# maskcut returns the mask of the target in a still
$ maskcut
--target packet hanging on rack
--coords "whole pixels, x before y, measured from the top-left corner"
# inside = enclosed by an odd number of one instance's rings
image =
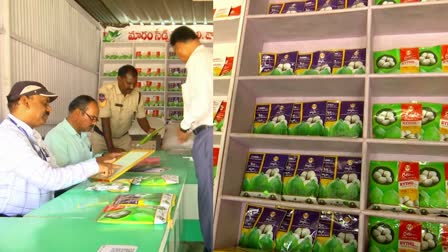
[[[119,179],[112,182],[94,182],[85,189],[87,191],[99,191],[118,192],[129,192],[131,184],[131,180],[129,179]]]
[[[179,176],[175,175],[150,175],[148,176],[140,176],[136,177],[132,180],[132,184],[134,185],[149,186],[164,186],[168,185],[177,184],[179,183]]]

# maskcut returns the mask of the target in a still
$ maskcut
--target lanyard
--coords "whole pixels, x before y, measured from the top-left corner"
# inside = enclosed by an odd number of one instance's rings
[[[13,120],[9,117],[8,118],[18,129],[24,133],[27,138],[31,144],[31,145],[34,150],[42,160],[47,161],[47,157],[49,157],[46,151],[42,148],[31,138],[29,136],[24,129],[20,126]],[[38,148],[35,147],[37,146]]]

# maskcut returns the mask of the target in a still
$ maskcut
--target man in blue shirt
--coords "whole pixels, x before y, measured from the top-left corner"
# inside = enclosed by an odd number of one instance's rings
[[[95,99],[86,95],[77,96],[68,106],[69,113],[68,117],[47,133],[44,140],[58,167],[62,167],[85,161],[95,157],[92,152],[92,147],[89,139],[89,135],[98,119],[99,108]],[[105,155],[105,158],[110,159],[115,158],[119,155],[115,153]],[[54,196],[58,196],[68,189],[63,189],[65,190],[56,191]]]

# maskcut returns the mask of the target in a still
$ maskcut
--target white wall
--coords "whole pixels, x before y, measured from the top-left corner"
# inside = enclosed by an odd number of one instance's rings
[[[13,83],[23,80],[34,80],[43,83],[49,90],[58,94],[59,98],[52,103],[53,111],[46,125],[39,130],[45,134],[50,128],[62,120],[66,115],[69,102],[78,95],[87,94],[95,97],[97,92],[99,53],[102,27],[72,0],[9,0],[10,29],[10,78],[6,78],[7,84],[3,84],[2,97],[2,104],[6,102],[4,98]],[[2,111],[2,116],[5,117],[5,111]],[[5,78],[0,76],[0,80]]]

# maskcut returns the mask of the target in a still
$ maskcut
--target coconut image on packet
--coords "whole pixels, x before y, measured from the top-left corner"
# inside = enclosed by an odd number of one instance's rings
[[[420,167],[419,188],[419,198],[420,214],[431,214],[444,215],[448,214],[447,193],[448,192],[447,187],[446,178],[448,174],[448,163],[438,162],[420,162],[419,169]]]
[[[97,218],[97,222],[101,223],[118,224],[163,224],[167,223],[170,218],[170,209],[160,206],[134,206],[112,205],[107,205],[103,210],[99,217]]]
[[[281,53],[277,54],[276,60],[275,67],[271,74],[274,75],[294,75],[298,53],[299,52],[295,51],[293,52]]]
[[[131,180],[129,179],[118,179],[111,182],[94,182],[88,186],[85,190],[88,191],[99,191],[118,192],[129,192],[131,184]]]
[[[241,236],[239,242],[240,247],[256,249],[263,251],[274,251],[275,247],[275,242],[278,230],[287,213],[285,210],[259,206],[248,205],[246,209],[241,232]]]
[[[167,185],[178,184],[179,182],[179,176],[175,175],[149,175],[147,176],[140,176],[136,177],[132,180],[132,184],[134,185],[149,186],[163,186]]]
[[[294,252],[312,252],[314,243],[316,238],[318,228],[318,224],[320,213],[316,212],[301,210],[294,209],[292,210],[288,210],[287,214],[280,226],[277,234],[276,247],[277,252],[289,251]]]
[[[305,0],[302,1],[286,2],[281,12],[283,14],[291,14],[303,12],[305,7]]]
[[[282,199],[286,201],[290,201],[313,204],[317,202],[317,197],[319,193],[319,184],[324,158],[321,156],[301,155],[299,158],[297,157],[290,156],[284,172],[284,182]]]
[[[248,159],[245,176],[243,182],[241,196],[250,197],[265,198],[275,200],[280,200],[283,185],[282,183],[282,179],[285,167],[288,160],[288,155],[278,154],[270,154],[250,153]]]

